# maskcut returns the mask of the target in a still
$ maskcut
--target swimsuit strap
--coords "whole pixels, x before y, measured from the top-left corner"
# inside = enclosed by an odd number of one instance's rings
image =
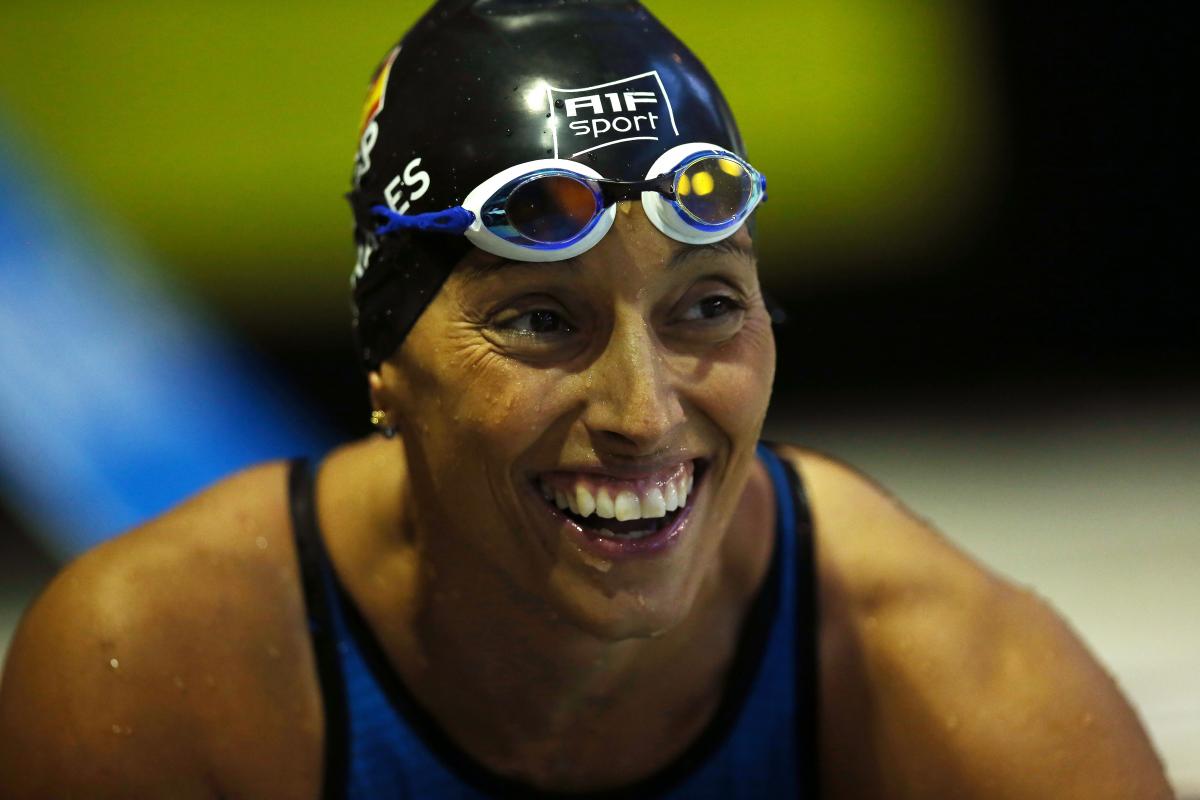
[[[818,586],[815,561],[815,544],[812,515],[802,480],[789,458],[778,455],[779,444],[764,442],[759,451],[767,464],[777,495],[781,523],[790,524],[795,562],[795,659],[797,742],[797,775],[802,797],[819,797],[819,720],[820,700]]]
[[[314,646],[314,655],[324,711],[324,763],[321,798],[340,798],[345,796],[348,768],[347,744],[349,724],[344,684],[338,648],[339,633],[334,616],[333,605],[336,601],[332,571],[319,530],[316,512],[314,475],[306,458],[296,458],[289,463],[288,484],[289,505],[309,630]]]

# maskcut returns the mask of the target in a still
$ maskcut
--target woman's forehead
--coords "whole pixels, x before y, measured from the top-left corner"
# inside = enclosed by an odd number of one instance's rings
[[[473,247],[455,267],[455,276],[468,282],[499,273],[514,275],[518,273],[532,274],[549,271],[575,275],[584,272],[594,265],[612,265],[615,259],[672,273],[701,258],[726,257],[754,265],[757,257],[746,225],[729,237],[712,243],[696,245],[679,242],[667,237],[655,228],[641,211],[640,202],[623,203],[612,230],[596,247],[572,259],[553,262],[526,262],[510,260]]]

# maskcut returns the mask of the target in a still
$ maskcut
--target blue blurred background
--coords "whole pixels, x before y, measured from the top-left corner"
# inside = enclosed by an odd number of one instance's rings
[[[759,219],[763,278],[788,311],[769,433],[835,453],[873,474],[975,556],[1050,598],[1108,664],[1140,709],[1181,792],[1200,794],[1200,355],[1194,306],[1184,279],[1184,185],[1196,162],[1182,142],[1184,30],[1179,21],[1112,2],[1030,7],[999,3],[762,0],[737,6],[697,0],[648,0],[649,7],[689,43],[720,81],[773,192]],[[425,8],[425,3],[47,2],[5,6],[0,31],[0,654],[25,604],[65,558],[150,516],[241,465],[298,453],[320,453],[336,441],[365,434],[368,409],[349,336],[350,220],[343,201],[364,85],[378,59]]]

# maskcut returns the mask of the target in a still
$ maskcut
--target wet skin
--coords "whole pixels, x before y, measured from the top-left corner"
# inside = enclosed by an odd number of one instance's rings
[[[718,551],[747,478],[770,395],[776,352],[745,230],[718,248],[690,248],[668,239],[651,226],[638,205],[626,203],[609,235],[591,250],[568,263],[517,264],[474,250],[416,325],[404,347],[371,378],[372,397],[399,429],[413,486],[406,501],[420,519],[414,530],[440,532],[435,545],[448,551],[436,563],[487,571],[506,583],[515,598],[605,640],[644,637],[670,629],[688,616],[705,577],[719,567]],[[588,554],[553,524],[535,490],[537,476],[553,471],[585,471],[619,480],[647,476],[687,461],[705,463],[702,485],[692,498],[688,530],[668,553],[616,562]]]
[[[686,247],[655,230],[637,204],[623,204],[613,229],[596,247],[568,263],[516,264],[475,250],[451,277],[396,354],[370,377],[372,399],[400,431],[395,446],[406,480],[397,480],[391,513],[425,570],[407,568],[411,624],[388,642],[403,676],[427,696],[451,732],[490,766],[538,782],[563,780],[555,760],[568,758],[585,784],[638,777],[682,749],[707,718],[742,615],[766,567],[771,545],[770,505],[754,452],[769,399],[776,355],[746,231],[717,247]],[[632,558],[608,558],[589,549],[548,507],[537,488],[538,475],[577,472],[602,481],[626,481],[671,471],[682,463],[703,465],[678,535],[667,548]],[[462,656],[466,641],[506,666],[481,678],[478,660]],[[661,708],[670,725],[646,725],[646,706]],[[398,630],[385,617],[393,602],[378,605],[380,628]],[[436,675],[421,666],[439,663]]]

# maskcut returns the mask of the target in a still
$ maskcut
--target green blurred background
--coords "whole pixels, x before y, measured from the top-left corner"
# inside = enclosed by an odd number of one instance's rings
[[[185,286],[248,326],[277,329],[346,326],[345,288],[352,257],[345,192],[366,80],[377,61],[426,7],[423,2],[287,3],[241,2],[87,3],[9,4],[0,33],[0,99],[40,158],[58,169],[63,188],[119,223]],[[726,4],[662,0],[650,8],[691,46],[717,77],[737,114],[756,164],[771,177],[773,195],[760,214],[765,268],[778,288],[854,280],[945,246],[977,212],[995,164],[992,92],[978,10],[954,2],[761,2],[741,4],[736,17]]]

